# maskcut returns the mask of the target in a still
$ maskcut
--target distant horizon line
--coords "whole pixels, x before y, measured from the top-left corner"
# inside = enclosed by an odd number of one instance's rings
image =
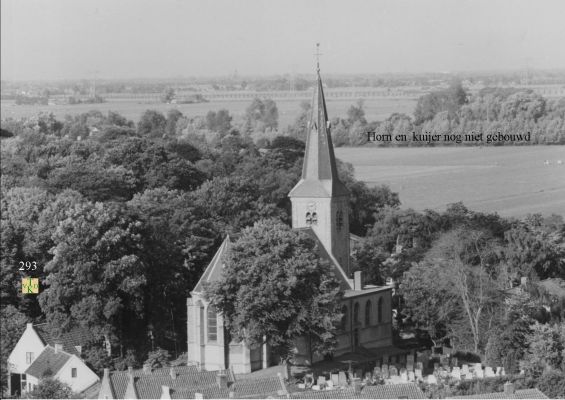
[[[240,74],[235,72],[230,74],[214,75],[180,75],[164,77],[117,77],[111,78],[100,76],[57,78],[8,78],[0,77],[2,82],[27,82],[31,83],[48,82],[59,82],[88,80],[109,81],[156,81],[179,80],[193,80],[234,79],[236,74],[238,80],[253,79],[264,79],[286,77],[290,76],[299,77],[316,77],[316,70],[312,72],[304,73],[294,73],[290,72],[269,74]],[[324,73],[323,68],[321,70],[321,74],[327,77],[364,77],[395,76],[400,77],[434,75],[477,75],[500,74],[543,72],[556,72],[565,73],[565,67],[557,67],[553,68],[527,68],[505,69],[465,70],[441,71],[403,72],[368,72],[350,73],[328,72]]]

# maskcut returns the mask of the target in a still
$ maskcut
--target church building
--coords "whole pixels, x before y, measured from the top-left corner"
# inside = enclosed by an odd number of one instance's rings
[[[337,333],[338,346],[334,356],[392,345],[392,287],[364,285],[361,272],[352,273],[350,263],[350,244],[352,237],[349,231],[349,192],[338,176],[322,82],[318,67],[307,137],[304,161],[301,179],[289,194],[292,205],[292,227],[306,232],[317,241],[321,257],[328,261],[341,285],[343,293],[342,305],[343,319]],[[271,356],[268,345],[250,349],[245,343],[227,342],[222,317],[204,298],[204,283],[216,281],[221,276],[224,256],[232,241],[228,235],[220,247],[187,300],[188,326],[188,360],[197,363],[207,370],[233,368],[235,373],[245,373],[272,366],[280,361]],[[311,360],[307,339],[296,340],[295,360],[305,364],[322,360],[319,356]]]

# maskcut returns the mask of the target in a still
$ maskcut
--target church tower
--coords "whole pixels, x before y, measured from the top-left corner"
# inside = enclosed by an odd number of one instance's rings
[[[330,123],[327,113],[319,65],[317,71],[317,82],[313,98],[310,120],[307,129],[307,137],[304,161],[301,179],[291,191],[289,195],[292,205],[292,228],[312,228],[327,251],[337,260],[344,271],[349,276],[350,272],[349,261],[349,192],[343,183],[339,180],[330,131]]]

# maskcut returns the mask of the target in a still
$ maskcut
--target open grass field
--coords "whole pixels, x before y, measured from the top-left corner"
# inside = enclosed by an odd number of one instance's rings
[[[234,122],[242,118],[251,101],[217,101],[193,104],[168,104],[133,100],[115,100],[100,104],[54,105],[49,106],[25,105],[15,105],[13,101],[1,101],[0,109],[2,118],[12,117],[17,119],[36,115],[40,112],[53,113],[57,119],[64,119],[65,115],[75,115],[93,110],[98,110],[104,113],[111,111],[117,112],[129,119],[138,122],[143,112],[149,109],[157,110],[164,113],[173,108],[180,110],[186,117],[204,116],[211,110],[215,111],[226,108],[234,118]],[[366,117],[369,121],[385,119],[394,112],[404,113],[412,115],[417,99],[385,98],[365,99],[365,107]],[[276,100],[279,113],[279,128],[284,129],[293,122],[300,111],[301,100]],[[328,111],[332,117],[345,117],[348,109],[356,101],[351,99],[329,99],[327,103]]]
[[[499,147],[381,148],[372,147],[354,148],[336,148],[336,156],[343,161],[353,164],[357,178],[371,185],[386,184],[394,191],[399,193],[403,208],[444,210],[447,204],[462,201],[469,209],[486,212],[496,212],[503,216],[522,217],[530,213],[540,213],[547,215],[554,213],[565,216],[565,146],[507,146]],[[550,165],[544,165],[545,160],[549,161]],[[563,164],[558,164],[557,160],[562,160]]]

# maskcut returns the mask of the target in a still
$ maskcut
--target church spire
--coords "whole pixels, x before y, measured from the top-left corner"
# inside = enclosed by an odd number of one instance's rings
[[[317,80],[312,102],[311,115],[307,130],[307,136],[305,154],[301,180],[291,192],[289,196],[305,197],[310,196],[319,197],[348,195],[348,191],[339,179],[331,137],[330,128],[330,123],[327,111],[318,59],[317,64]],[[319,56],[319,52],[315,55]]]

